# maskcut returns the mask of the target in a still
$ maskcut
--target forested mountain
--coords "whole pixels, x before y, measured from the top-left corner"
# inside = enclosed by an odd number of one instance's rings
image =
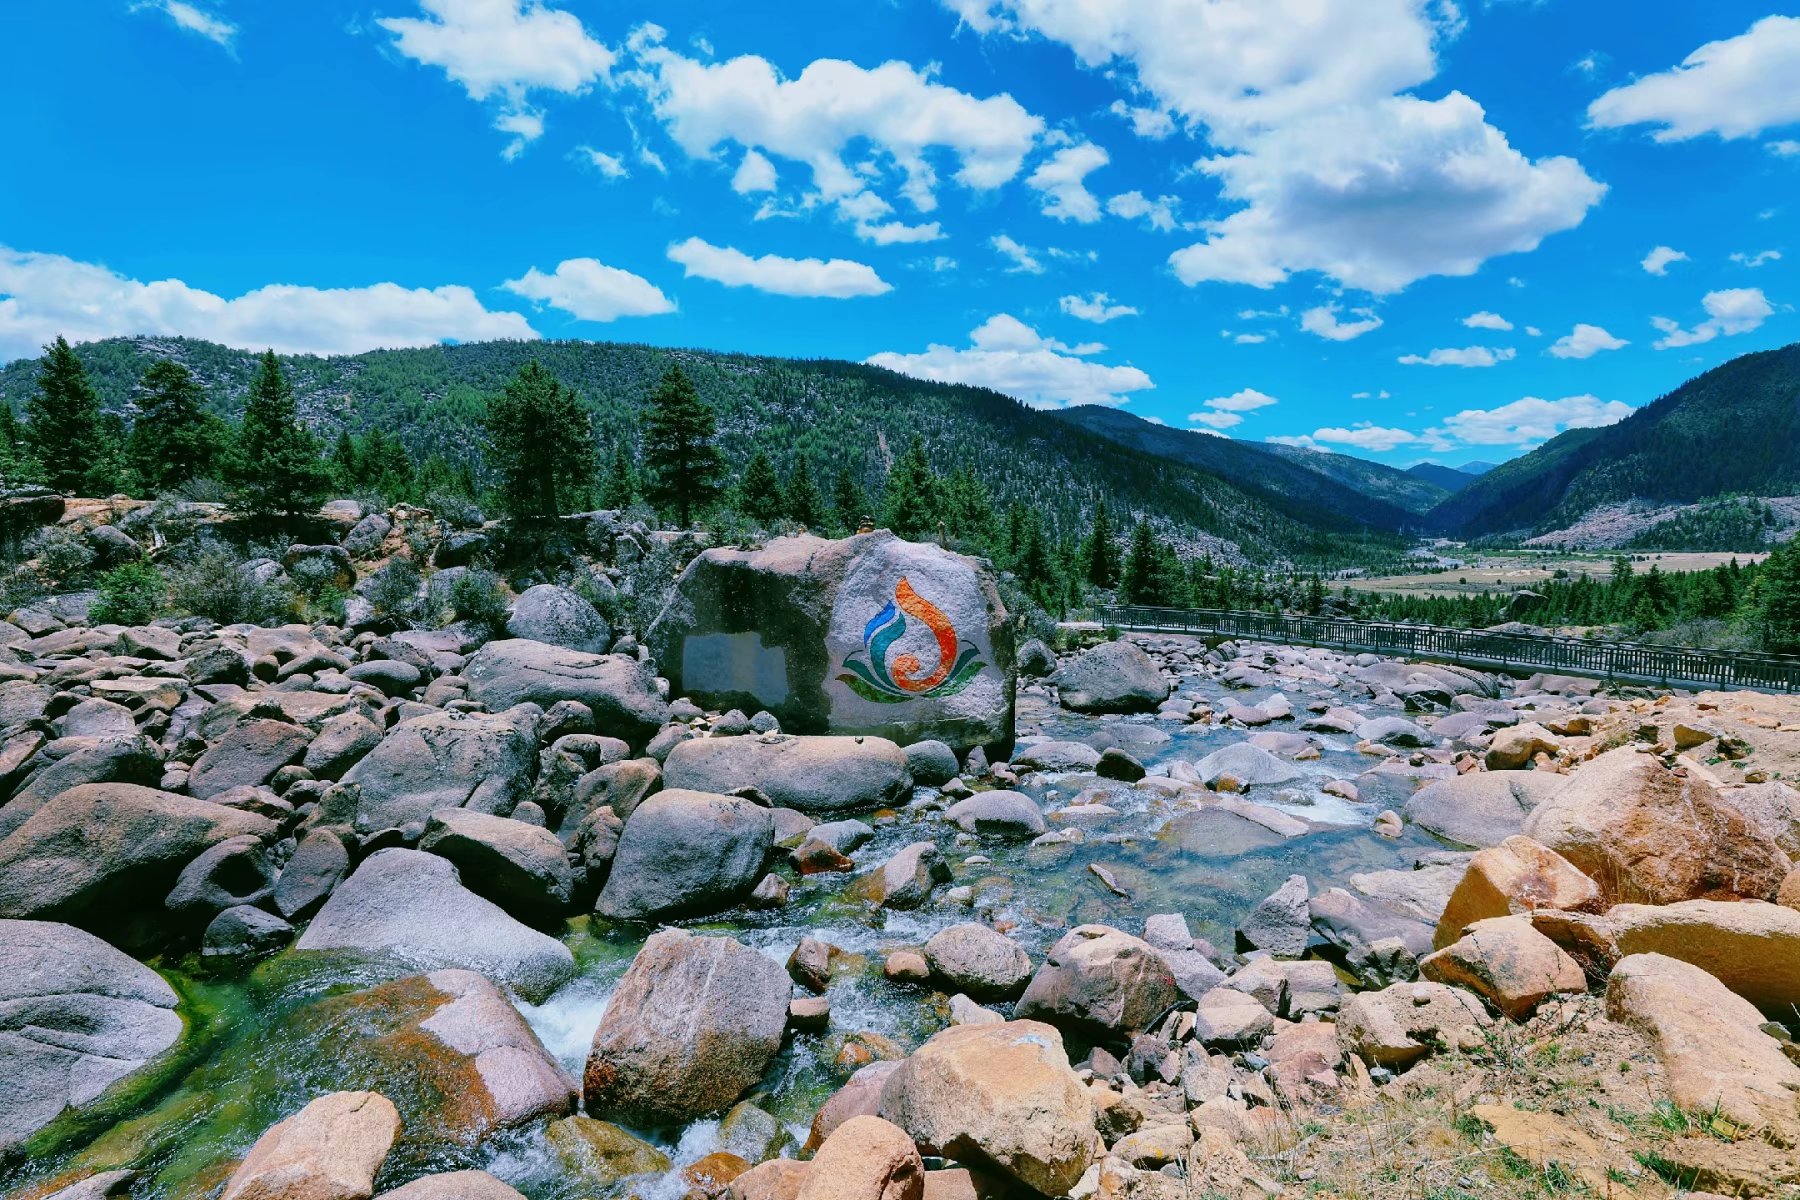
[[[1053,416],[1098,437],[1227,478],[1274,509],[1301,518],[1336,514],[1355,522],[1391,530],[1424,525],[1419,516],[1444,496],[1442,490],[1412,479],[1397,469],[1340,455],[1244,441],[1163,426],[1112,408],[1086,406],[1058,411]]]
[[[1406,469],[1405,474],[1434,486],[1440,490],[1432,504],[1440,503],[1448,493],[1454,493],[1466,487],[1479,475],[1493,468],[1485,463],[1479,471],[1449,467],[1434,463],[1420,463]]]
[[[1637,500],[1659,503],[1688,503],[1735,495],[1769,497],[1800,493],[1800,344],[1736,358],[1686,383],[1612,427],[1565,431],[1533,452],[1491,469],[1431,512],[1432,523],[1444,531],[1473,536],[1519,532],[1534,533],[1566,527],[1601,505]]]
[[[575,391],[591,413],[604,458],[620,443],[635,452],[641,414],[651,390],[671,363],[679,362],[718,414],[719,444],[734,475],[761,450],[784,472],[803,459],[824,484],[844,468],[869,495],[879,496],[890,464],[914,437],[921,439],[933,466],[944,473],[967,465],[986,483],[998,504],[1021,501],[1038,513],[1054,540],[1077,541],[1086,533],[1093,504],[1103,494],[1116,521],[1131,513],[1149,517],[1179,542],[1232,555],[1227,541],[1252,560],[1329,564],[1354,561],[1398,544],[1390,532],[1409,515],[1289,466],[1288,475],[1319,482],[1316,494],[1287,496],[1271,489],[1256,468],[1168,457],[1101,437],[1072,437],[1058,418],[986,389],[923,382],[870,366],[835,361],[802,361],[608,343],[502,341],[331,357],[287,356],[280,360],[304,419],[328,445],[343,429],[359,435],[377,427],[396,437],[417,460],[436,455],[486,476],[480,423],[490,399],[525,364],[534,360]],[[257,355],[191,339],[137,337],[85,344],[75,348],[105,406],[131,419],[133,390],[146,368],[159,359],[177,359],[195,373],[220,416],[237,415],[256,367]],[[19,409],[35,385],[39,361],[23,359],[0,371],[0,399]],[[1257,454],[1259,467],[1280,461]]]

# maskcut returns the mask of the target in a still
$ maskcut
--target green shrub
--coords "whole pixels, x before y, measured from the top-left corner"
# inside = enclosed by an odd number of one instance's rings
[[[244,559],[230,548],[216,542],[202,542],[191,549],[170,573],[170,593],[174,604],[182,611],[226,624],[244,623],[268,624],[285,618],[291,610],[293,600],[287,592],[271,583],[259,582],[245,567]]]
[[[484,569],[470,568],[453,583],[450,593],[450,605],[454,619],[482,626],[490,630],[498,630],[504,626],[509,616],[508,604],[498,576]]]
[[[421,571],[416,562],[409,557],[397,556],[384,565],[371,576],[365,588],[365,597],[370,603],[376,615],[410,620],[417,617],[420,605]]]
[[[39,572],[52,584],[67,588],[85,581],[94,562],[95,554],[81,533],[70,527],[56,526],[44,530],[33,541],[31,552],[37,560]]]
[[[95,624],[144,625],[155,619],[163,609],[168,586],[163,574],[148,562],[127,562],[105,573],[98,581],[98,598],[90,611],[90,620]]]

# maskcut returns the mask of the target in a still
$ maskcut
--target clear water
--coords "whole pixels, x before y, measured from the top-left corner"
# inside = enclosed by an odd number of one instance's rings
[[[948,1023],[943,997],[890,984],[880,974],[887,953],[921,944],[940,928],[982,918],[1011,934],[1037,959],[1062,932],[1079,923],[1102,922],[1136,933],[1152,913],[1182,912],[1195,933],[1227,949],[1240,916],[1293,873],[1305,874],[1316,889],[1344,883],[1353,872],[1405,866],[1436,843],[1412,831],[1396,842],[1371,832],[1374,813],[1401,804],[1416,783],[1364,776],[1373,760],[1350,749],[1351,738],[1316,735],[1323,743],[1319,760],[1298,763],[1306,778],[1280,789],[1255,789],[1249,797],[1312,823],[1303,837],[1218,837],[1203,813],[1147,790],[1081,776],[1039,777],[1026,787],[1054,811],[1084,793],[1119,810],[1119,815],[1084,824],[1085,842],[1036,848],[960,834],[938,816],[944,800],[926,788],[897,813],[868,814],[877,835],[853,855],[859,867],[872,866],[913,840],[937,841],[958,885],[972,889],[967,906],[943,900],[915,914],[873,909],[847,894],[847,874],[795,879],[791,903],[776,911],[739,910],[687,924],[696,931],[729,934],[782,963],[804,935],[818,937],[857,957],[831,985],[831,1031],[791,1037],[755,1095],[803,1143],[813,1113],[854,1067],[839,1057],[848,1039],[904,1052]],[[267,1127],[325,1091],[363,1087],[382,1089],[407,1115],[443,1102],[420,1082],[381,1073],[357,1052],[358,1041],[371,1035],[370,1017],[331,1001],[374,981],[355,967],[298,970],[284,954],[237,978],[206,978],[196,959],[156,963],[182,994],[191,1032],[182,1058],[152,1083],[79,1120],[63,1122],[34,1141],[28,1161],[0,1171],[0,1183],[40,1181],[75,1172],[133,1166],[145,1172],[133,1194],[143,1200],[215,1194],[235,1162]],[[540,1004],[519,1007],[549,1050],[577,1078],[610,995],[645,934],[582,916],[563,932],[579,964],[579,977]],[[535,1200],[573,1200],[594,1190],[568,1182],[536,1129],[526,1128],[466,1149],[397,1145],[378,1182],[388,1188],[428,1171],[484,1166]],[[1101,720],[1055,710],[1030,695],[1021,698],[1020,733],[1101,744],[1119,740],[1155,772],[1172,759],[1194,760],[1247,737],[1245,730],[1183,725],[1143,718]],[[679,1197],[679,1167],[719,1148],[717,1121],[701,1121],[683,1129],[638,1130],[672,1155],[678,1170],[661,1181],[632,1180],[612,1194]],[[1202,701],[1256,703],[1276,689],[1228,693],[1209,678],[1189,678],[1178,692]],[[1315,699],[1355,703],[1358,697],[1292,682],[1281,689],[1299,713]],[[1357,778],[1363,797],[1352,804],[1318,790],[1333,778]],[[1098,865],[1129,895],[1120,896],[1090,869]]]

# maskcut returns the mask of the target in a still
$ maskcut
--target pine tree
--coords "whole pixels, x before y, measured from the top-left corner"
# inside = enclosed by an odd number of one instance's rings
[[[716,445],[716,415],[678,365],[671,366],[651,396],[643,436],[643,456],[652,473],[647,492],[653,503],[675,509],[679,526],[690,527],[694,509],[707,505],[720,494],[723,459]]]
[[[921,440],[915,436],[894,465],[886,481],[882,523],[902,539],[922,542],[936,534],[940,510],[938,481],[932,471]]]
[[[596,442],[589,416],[572,389],[564,386],[534,359],[519,370],[500,395],[491,399],[484,424],[491,441],[491,457],[501,479],[501,499],[508,512],[518,519],[537,520],[557,518],[587,496],[595,472]]]
[[[341,430],[328,461],[335,488],[349,492],[357,486],[361,478],[361,467],[354,438],[347,429]]]
[[[624,441],[620,440],[615,445],[610,465],[601,490],[600,504],[603,509],[620,510],[628,508],[637,498],[638,484],[635,470]]]
[[[1327,591],[1319,574],[1315,571],[1308,580],[1305,593],[1304,608],[1305,613],[1309,615],[1318,615],[1323,608],[1327,595]]]
[[[846,468],[840,467],[834,474],[832,492],[832,506],[838,531],[846,535],[855,533],[865,517],[872,517],[873,513],[867,496]]]
[[[785,492],[785,514],[797,524],[814,533],[822,532],[827,522],[823,495],[815,483],[811,463],[803,456],[797,456],[790,469]]]
[[[965,465],[957,468],[942,483],[942,502],[945,522],[951,534],[961,540],[986,547],[994,538],[997,519],[991,495],[987,487],[971,469]]]
[[[257,516],[294,515],[314,512],[330,490],[329,470],[318,454],[314,437],[299,423],[294,397],[272,349],[263,356],[246,402],[233,471],[239,502],[247,513]]]
[[[22,430],[18,423],[13,407],[9,402],[0,401],[0,487],[11,487],[25,481],[33,473],[29,466],[30,456],[24,444]]]
[[[1059,581],[1040,522],[1033,511],[1024,522],[1016,571],[1019,582],[1029,595],[1046,609],[1061,609]]]
[[[758,450],[748,464],[738,486],[738,508],[745,517],[766,527],[783,517],[785,501],[779,478],[765,452]]]
[[[361,439],[356,452],[360,473],[360,485],[391,501],[414,495],[416,473],[412,460],[399,440],[377,426]]]
[[[1082,551],[1084,577],[1089,584],[1098,588],[1112,588],[1118,583],[1120,567],[1114,532],[1109,516],[1104,493],[1096,498],[1092,529]]]
[[[1774,550],[1763,564],[1754,586],[1756,623],[1765,649],[1777,653],[1800,653],[1800,538]]]
[[[1159,593],[1159,561],[1161,548],[1158,540],[1148,521],[1140,519],[1134,528],[1124,566],[1120,589],[1126,602],[1132,604],[1158,604],[1162,598]]]
[[[110,491],[96,486],[95,469],[102,466],[107,449],[103,442],[100,401],[83,367],[66,340],[59,335],[47,350],[35,391],[27,402],[24,442],[50,488],[66,494]]]
[[[147,369],[139,382],[137,400],[138,416],[127,442],[127,458],[143,489],[153,493],[172,489],[193,480],[212,477],[222,450],[221,422],[205,411],[203,390],[186,367],[171,360],[161,360]]]

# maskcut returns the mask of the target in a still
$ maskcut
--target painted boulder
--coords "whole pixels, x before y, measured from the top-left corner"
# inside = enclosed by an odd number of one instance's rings
[[[805,535],[776,539],[760,550],[711,549],[690,563],[648,637],[674,692],[714,708],[768,709],[790,733],[860,734],[887,737],[903,745],[929,737],[963,751],[976,746],[1011,747],[1015,674],[1013,636],[990,564],[928,544],[903,541],[885,530],[835,541]]]

